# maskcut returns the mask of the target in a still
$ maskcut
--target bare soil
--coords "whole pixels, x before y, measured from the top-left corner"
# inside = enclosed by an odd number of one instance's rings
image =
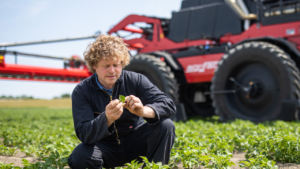
[[[17,150],[17,151],[16,155],[12,156],[0,156],[0,162],[2,162],[6,164],[14,163],[14,167],[15,166],[25,167],[22,164],[22,159],[24,159],[24,158],[30,162],[30,163],[34,163],[38,161],[39,158],[35,157],[26,157],[26,154],[22,152],[19,151],[21,150]]]

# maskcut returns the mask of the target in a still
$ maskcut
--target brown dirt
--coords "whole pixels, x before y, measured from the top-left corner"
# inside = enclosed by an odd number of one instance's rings
[[[30,162],[30,163],[34,163],[38,161],[38,158],[36,157],[26,157],[26,154],[22,152],[19,151],[21,150],[17,150],[17,154],[13,156],[0,156],[0,162],[2,162],[6,164],[14,163],[14,167],[15,166],[25,167],[22,164],[22,159],[24,158]]]
[[[278,169],[300,169],[300,164],[288,163],[283,164],[281,163],[276,163],[276,164],[278,167]]]

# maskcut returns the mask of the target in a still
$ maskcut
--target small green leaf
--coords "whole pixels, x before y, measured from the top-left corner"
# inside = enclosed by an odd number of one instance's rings
[[[50,165],[54,163],[55,160],[51,158],[48,158],[46,161],[46,165]]]
[[[119,98],[120,102],[126,103],[125,102],[125,96],[121,95],[119,95]]]

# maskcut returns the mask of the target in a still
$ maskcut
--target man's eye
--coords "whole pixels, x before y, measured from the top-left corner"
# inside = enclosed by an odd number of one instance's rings
[[[119,65],[117,64],[112,65],[115,67],[116,67]]]

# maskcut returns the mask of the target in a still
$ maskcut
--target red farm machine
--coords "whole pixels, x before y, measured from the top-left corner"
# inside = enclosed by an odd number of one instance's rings
[[[141,73],[146,76],[165,93],[171,97],[177,104],[178,112],[176,116],[177,120],[185,120],[185,111],[188,116],[198,115],[205,116],[219,115],[221,121],[232,120],[237,118],[260,122],[279,119],[284,120],[291,120],[298,119],[298,113],[300,93],[300,78],[299,74],[300,60],[300,0],[183,0],[180,11],[172,12],[172,19],[134,15],[129,15],[111,29],[107,33],[122,37],[132,50],[136,50],[137,54],[131,58],[131,63],[125,69]],[[73,78],[76,82],[90,75],[86,68],[80,70],[83,74],[79,76],[75,74],[62,77],[62,79]],[[0,60],[0,74],[4,74],[6,67]],[[133,39],[121,35],[124,31],[132,34]],[[79,71],[77,67],[63,70]],[[28,78],[34,78],[33,72]]]
[[[5,80],[17,80],[34,81],[55,82],[78,83],[87,77],[93,74],[87,70],[88,69],[84,62],[79,56],[75,55],[70,58],[58,57],[43,55],[25,53],[21,52],[13,51],[6,50],[6,48],[13,46],[17,46],[32,45],[37,44],[58,42],[78,40],[89,39],[98,37],[98,32],[92,36],[73,38],[50,40],[37,41],[20,43],[10,43],[0,44],[0,47],[4,47],[4,50],[0,50],[0,79]],[[17,64],[18,61],[17,56],[23,56],[49,59],[62,60],[64,61],[64,68],[59,69],[57,68],[30,66]],[[5,63],[5,55],[15,55],[15,64],[9,64]]]

